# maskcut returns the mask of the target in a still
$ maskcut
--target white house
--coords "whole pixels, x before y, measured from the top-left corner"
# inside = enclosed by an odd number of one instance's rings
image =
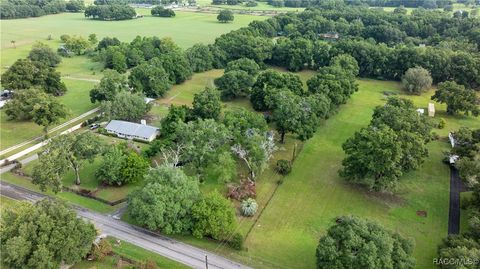
[[[159,134],[159,128],[151,126],[144,124],[140,124],[131,122],[116,120],[111,120],[105,128],[108,133],[117,135],[119,137],[129,139],[133,139],[142,141],[149,142],[153,141]]]

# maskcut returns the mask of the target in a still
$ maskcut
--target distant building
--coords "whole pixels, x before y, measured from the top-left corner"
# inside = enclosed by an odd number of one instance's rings
[[[435,108],[433,103],[429,103],[428,106],[428,116],[433,117],[435,116]]]
[[[318,34],[320,38],[327,40],[331,40],[335,41],[335,40],[339,39],[339,34],[336,32],[328,32],[326,33]]]
[[[131,122],[116,120],[111,120],[105,128],[108,133],[118,135],[116,136],[122,138],[138,140],[142,141],[149,142],[153,141],[159,134],[159,128],[151,126],[144,124],[140,124]]]

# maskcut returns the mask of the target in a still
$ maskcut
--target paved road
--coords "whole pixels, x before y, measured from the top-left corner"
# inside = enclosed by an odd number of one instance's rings
[[[99,108],[95,108],[91,110],[86,112],[55,127],[50,129],[48,132],[49,134],[57,131],[80,120],[95,113],[99,111]],[[41,140],[43,136],[39,136],[34,138],[15,145],[0,151],[0,155],[4,155],[12,151],[17,149],[34,142]],[[12,160],[11,155],[9,158]]]
[[[465,186],[460,178],[458,170],[452,166],[450,168],[450,196],[449,209],[448,230],[448,234],[459,234],[460,230],[460,214],[461,210],[460,205],[460,193],[465,191]]]
[[[205,260],[205,256],[208,255],[208,268],[219,269],[250,269],[250,268],[217,255],[169,238],[126,223],[110,216],[92,212],[84,208],[76,207],[77,214],[82,217],[91,221],[104,233],[151,251],[163,256],[179,262],[193,268],[201,269],[206,267]],[[15,185],[0,181],[0,194],[18,200],[25,200],[34,202],[45,198],[47,196]]]

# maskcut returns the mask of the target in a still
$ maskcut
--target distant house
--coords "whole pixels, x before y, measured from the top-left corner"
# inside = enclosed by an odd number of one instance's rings
[[[433,117],[435,116],[435,108],[433,103],[429,103],[428,106],[428,116]]]
[[[318,34],[319,37],[325,40],[330,40],[334,41],[338,40],[340,36],[339,35],[337,32],[326,32],[328,33],[324,33]]]
[[[142,141],[149,142],[153,141],[159,134],[159,128],[151,126],[144,124],[140,124],[131,122],[116,120],[111,120],[105,128],[108,133],[117,135],[117,136],[122,138],[138,140]]]

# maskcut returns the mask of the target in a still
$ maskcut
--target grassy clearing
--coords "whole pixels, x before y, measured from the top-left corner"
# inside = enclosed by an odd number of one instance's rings
[[[253,20],[259,20],[266,19],[263,17],[248,15],[235,15],[235,20],[231,23],[219,23],[216,18],[216,14],[185,12],[178,11],[175,18],[162,18],[147,16],[143,18],[139,19],[123,21],[101,21],[86,19],[82,13],[66,13],[35,18],[8,20],[2,21],[1,30],[2,28],[1,44],[2,52],[6,53],[11,50],[15,50],[10,42],[15,39],[17,48],[31,44],[38,40],[46,40],[50,34],[54,39],[58,39],[62,34],[73,34],[86,36],[94,32],[100,38],[107,36],[117,37],[122,41],[131,41],[136,35],[147,36],[170,37],[174,39],[177,44],[183,48],[187,48],[196,43],[212,43],[216,37],[235,29],[245,26]],[[136,9],[139,14],[149,15],[150,9]]]
[[[399,83],[368,80],[360,80],[360,90],[339,112],[324,123],[313,138],[307,141],[302,152],[294,164],[292,173],[285,179],[285,183],[280,187],[246,241],[250,257],[260,264],[269,263],[278,268],[314,268],[315,260],[315,249],[319,238],[332,223],[336,216],[353,214],[378,221],[390,228],[416,240],[415,256],[419,268],[433,268],[432,259],[436,253],[437,245],[447,233],[448,203],[449,195],[449,176],[448,167],[442,164],[443,151],[449,148],[444,138],[428,145],[430,156],[419,170],[405,175],[402,180],[396,195],[378,195],[347,184],[337,174],[343,155],[341,144],[357,130],[368,125],[374,107],[385,102],[383,91],[393,91],[401,94]],[[454,130],[461,125],[479,128],[480,123],[477,119],[462,117],[449,117],[444,112],[444,107],[437,105],[437,117],[442,116],[449,122],[444,130],[435,130],[443,136],[450,130]],[[426,106],[432,91],[420,96],[405,96],[422,107]],[[416,216],[416,210],[425,210],[429,215],[425,218]]]

